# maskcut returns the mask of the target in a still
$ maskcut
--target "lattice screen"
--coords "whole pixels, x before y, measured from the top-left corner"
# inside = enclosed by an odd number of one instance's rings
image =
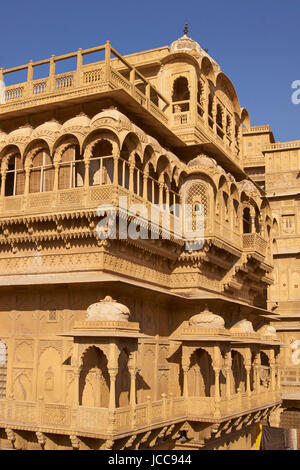
[[[208,201],[207,188],[205,184],[199,182],[195,183],[188,189],[187,194],[185,201],[185,204],[188,204],[186,211],[186,217],[193,217],[192,227],[194,231],[196,228],[195,223],[196,225],[195,219],[193,216],[193,208],[195,203],[203,204],[204,226],[204,228],[207,228],[208,206]]]

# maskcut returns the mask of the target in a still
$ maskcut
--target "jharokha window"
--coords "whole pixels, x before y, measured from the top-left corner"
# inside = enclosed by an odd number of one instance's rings
[[[78,145],[72,145],[63,152],[59,166],[59,172],[58,189],[66,189],[78,187],[82,187],[84,183],[84,169],[85,171],[84,163],[82,159],[80,154],[80,150]]]
[[[96,144],[93,149],[90,161],[89,172],[89,186],[98,185],[111,184],[113,181],[113,168],[114,164],[112,154],[112,144],[107,140],[103,139]]]
[[[20,154],[15,154],[10,157],[8,164],[6,173],[5,188],[5,196],[12,196],[22,194],[24,193],[25,183],[25,172],[21,160]]]
[[[54,167],[50,155],[45,151],[39,151],[35,156],[32,162],[32,166],[30,171],[29,190],[30,193],[51,191],[53,190],[54,176]]]
[[[189,106],[190,94],[188,86],[188,81],[186,77],[179,77],[174,81],[173,88],[172,100],[174,104],[173,107],[173,113],[189,111]]]

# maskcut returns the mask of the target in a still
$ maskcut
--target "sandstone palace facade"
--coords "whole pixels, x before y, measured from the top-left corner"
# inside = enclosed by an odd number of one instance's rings
[[[273,304],[280,294],[290,321],[289,303],[295,293],[277,285],[284,243],[273,241],[279,227],[272,205],[289,229],[292,205],[287,194],[268,199],[261,179],[257,179],[255,158],[265,159],[260,147],[254,154],[247,142],[258,137],[267,140],[271,133],[251,126],[247,110],[241,107],[233,84],[207,52],[186,35],[167,46],[121,57],[108,42],[102,46],[0,71],[0,80],[25,72],[27,80],[5,88],[5,100],[0,106],[0,151],[1,179],[0,212],[0,448],[33,449],[256,449],[256,424],[265,421],[278,426],[282,409],[280,371],[287,330],[275,331],[281,317]],[[149,232],[149,217],[131,213],[125,220],[119,197],[126,198],[129,207],[137,203],[156,215],[156,239],[133,237],[100,238],[96,228],[111,210],[116,214],[117,233],[121,224],[138,224]],[[176,227],[181,224],[180,208],[188,203],[192,221],[201,207],[204,212],[204,245],[198,249],[188,249],[184,238],[176,237]],[[58,67],[66,60],[77,62],[70,72],[58,73]],[[48,65],[48,75],[43,78],[34,78],[39,67]],[[163,218],[170,220],[170,237],[163,237]],[[273,157],[279,149],[270,147],[267,160]],[[296,155],[291,173],[300,166]],[[292,283],[300,286],[299,273]],[[85,62],[99,53],[98,59]]]

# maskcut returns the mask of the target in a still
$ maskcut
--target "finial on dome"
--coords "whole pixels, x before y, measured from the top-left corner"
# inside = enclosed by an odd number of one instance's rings
[[[185,23],[184,31],[184,35],[186,36],[188,32],[188,22]]]

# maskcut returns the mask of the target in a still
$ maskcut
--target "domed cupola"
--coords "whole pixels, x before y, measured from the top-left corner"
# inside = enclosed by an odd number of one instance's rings
[[[87,321],[123,321],[128,322],[128,320],[130,313],[129,309],[124,305],[119,303],[115,300],[114,300],[109,296],[107,296],[102,300],[89,306],[87,310]]]
[[[186,22],[184,31],[184,35],[178,39],[172,42],[170,46],[170,54],[179,53],[188,53],[192,55],[200,58],[205,56],[211,60],[214,70],[220,70],[220,66],[218,64],[207,52],[207,50],[201,48],[200,44],[187,36],[188,30],[188,26]]]
[[[170,53],[184,52],[193,53],[199,55],[201,55],[201,48],[199,44],[185,34],[183,34],[185,35],[176,40],[171,43],[170,48]]]
[[[225,327],[225,323],[224,319],[220,316],[215,314],[209,310],[207,304],[202,312],[191,317],[189,321],[189,325],[194,327],[201,328],[216,328],[221,329]]]

